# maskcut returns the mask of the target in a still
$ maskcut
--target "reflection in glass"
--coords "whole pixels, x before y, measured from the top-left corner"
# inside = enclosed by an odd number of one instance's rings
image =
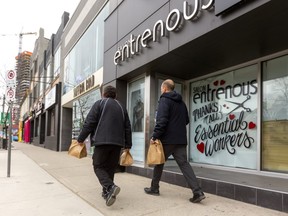
[[[98,100],[101,99],[100,89],[99,89],[92,91],[92,92],[73,101],[73,118],[72,135],[72,139],[77,139],[80,133],[80,131],[83,125],[87,115],[89,112],[94,103]],[[90,137],[88,137],[85,141],[85,142],[87,149],[89,149],[91,145],[90,142]]]
[[[109,12],[109,2],[108,2],[86,31],[77,43],[66,57],[64,61],[64,75],[63,94],[65,94],[71,90],[83,81],[92,74],[99,70],[103,66],[104,34],[104,21],[107,16]]]
[[[144,121],[143,123],[144,111],[144,104],[142,100],[141,93],[141,91],[139,90],[132,92],[132,99],[131,97],[132,104],[136,104],[135,105],[133,108],[133,116],[132,131],[135,132],[139,132],[143,131],[143,127]]]
[[[263,91],[262,98],[263,100],[262,107],[262,169],[264,170],[285,172],[288,173],[288,137],[287,133],[288,129],[288,56],[284,56],[263,63]]]
[[[129,88],[128,93],[129,94],[128,101],[128,109],[129,117],[131,122],[132,130],[132,141],[133,145],[131,149],[131,154],[133,155],[134,161],[143,162],[144,160],[145,139],[144,138],[145,136],[144,129],[144,85],[145,79],[140,79],[129,84]]]

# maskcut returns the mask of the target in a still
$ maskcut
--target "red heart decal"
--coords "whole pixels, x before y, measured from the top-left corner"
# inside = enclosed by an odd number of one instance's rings
[[[197,144],[197,148],[202,154],[204,151],[204,143],[202,142],[199,144]]]
[[[220,83],[220,85],[224,85],[226,83],[225,80],[221,80]]]
[[[256,126],[256,124],[252,122],[249,122],[249,124],[248,128],[251,129],[255,128]]]
[[[230,114],[229,116],[230,120],[232,120],[236,117],[235,116],[234,114]]]
[[[216,87],[218,85],[218,81],[216,81],[213,83]]]

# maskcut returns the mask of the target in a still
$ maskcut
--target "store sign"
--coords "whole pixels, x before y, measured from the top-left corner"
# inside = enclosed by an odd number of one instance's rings
[[[36,116],[37,116],[42,113],[44,106],[43,102],[42,101],[41,99],[37,104],[35,108],[35,112]]]
[[[183,13],[181,13],[179,9],[175,9],[171,10],[167,17],[165,21],[159,20],[154,24],[153,29],[146,29],[143,33],[136,36],[132,34],[130,35],[130,39],[125,42],[123,46],[118,47],[118,49],[114,55],[114,64],[118,66],[122,62],[132,57],[137,54],[140,54],[141,49],[149,47],[149,40],[155,42],[161,38],[159,37],[163,37],[167,35],[167,32],[175,32],[179,31],[182,27],[183,21],[196,21],[199,17],[201,15],[201,11],[205,10],[209,11],[214,5],[214,0],[209,0],[207,4],[204,4],[204,1],[194,0],[194,5],[191,5],[186,1],[183,2]]]
[[[93,75],[89,77],[85,80],[85,81],[76,86],[73,91],[74,95],[74,98],[86,92],[92,88],[94,87],[95,83],[95,76]]]
[[[190,116],[191,124],[191,156],[193,161],[205,163],[256,169],[257,147],[256,143],[257,137],[256,131],[257,127],[257,94],[258,90],[256,78],[256,74],[257,70],[255,68],[255,73],[244,78],[240,74],[236,75],[234,71],[224,75],[196,82],[192,84],[191,112]],[[239,77],[238,81],[235,77]]]

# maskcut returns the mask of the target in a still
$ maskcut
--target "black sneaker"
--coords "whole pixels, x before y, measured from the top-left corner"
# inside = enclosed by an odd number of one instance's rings
[[[114,204],[116,200],[116,196],[120,193],[120,187],[119,187],[115,185],[113,185],[109,191],[106,199],[106,205],[109,206],[113,205]]]
[[[145,193],[148,193],[146,194],[158,196],[160,195],[160,193],[158,189],[146,188],[148,187],[144,188]]]
[[[106,200],[108,196],[109,193],[107,191],[106,193],[102,192],[102,196],[104,200]]]
[[[206,198],[203,192],[198,192],[200,193],[195,193],[193,197],[189,199],[190,201],[190,202],[194,203],[198,203],[202,200]]]

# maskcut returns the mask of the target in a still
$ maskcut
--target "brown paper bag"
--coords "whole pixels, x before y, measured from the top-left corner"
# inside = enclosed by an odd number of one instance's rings
[[[69,148],[68,154],[75,157],[79,158],[79,159],[87,156],[87,151],[86,146],[85,144],[81,145],[78,144],[77,140],[72,140],[71,144]]]
[[[131,166],[133,163],[133,158],[129,150],[130,149],[125,149],[122,152],[121,156],[120,154],[120,160],[119,164],[122,166]]]
[[[147,154],[147,164],[150,165],[162,164],[165,163],[165,157],[163,147],[161,141],[157,139],[156,141],[155,139],[155,143],[150,143],[150,145]]]

